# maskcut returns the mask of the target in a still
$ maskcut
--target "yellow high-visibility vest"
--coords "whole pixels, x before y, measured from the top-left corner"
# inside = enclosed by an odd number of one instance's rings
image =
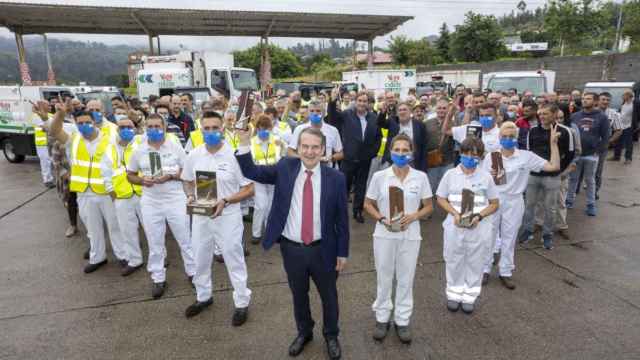
[[[280,158],[281,154],[280,155],[281,150],[280,146],[276,142],[276,138],[272,135],[269,136],[267,151],[266,154],[263,150],[262,143],[256,135],[251,140],[252,149],[251,153],[255,163],[259,165],[272,165],[277,163]]]
[[[115,144],[110,144],[110,148],[107,152],[111,157],[113,165],[113,172],[112,179],[113,189],[118,199],[122,199],[131,198],[134,193],[140,197],[142,194],[142,186],[133,184],[128,181],[127,176],[126,168],[135,149],[143,142],[141,136],[137,136],[124,148],[122,158],[120,158]]]
[[[111,138],[113,141],[118,131],[118,126],[111,122],[105,119],[105,121],[104,119],[100,128],[100,135],[104,137]]]
[[[377,155],[378,157],[382,157],[384,154],[387,142],[388,134],[388,129],[384,128],[381,128],[382,138],[379,150]]]
[[[100,167],[101,159],[107,150],[110,144],[110,140],[108,136],[99,136],[100,141],[93,156],[89,154],[86,141],[80,134],[74,134],[72,138],[71,155],[71,164],[70,191],[75,192],[85,192],[88,187],[97,194],[106,194],[106,190],[104,184],[104,180],[101,175]]]
[[[34,133],[35,145],[38,146],[47,146],[48,142],[47,141],[47,134],[42,127],[36,126],[34,126]]]

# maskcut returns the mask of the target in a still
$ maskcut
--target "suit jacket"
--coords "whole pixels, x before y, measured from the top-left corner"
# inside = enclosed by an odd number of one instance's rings
[[[415,169],[425,172],[427,171],[427,159],[426,155],[427,151],[428,136],[425,125],[420,121],[415,119],[411,119],[413,134],[413,160],[412,164]],[[391,162],[390,157],[390,150],[391,140],[400,132],[400,125],[397,116],[387,116],[382,111],[378,116],[378,127],[389,129],[387,140],[387,145],[383,157],[383,162]]]
[[[321,164],[321,194],[320,199],[321,243],[323,258],[328,270],[336,268],[336,257],[348,257],[349,251],[349,230],[345,176],[339,171]],[[300,158],[282,158],[276,165],[258,166],[254,164],[251,154],[235,155],[243,174],[247,178],[260,183],[275,185],[273,203],[268,219],[265,233],[262,244],[267,251],[274,243],[279,242],[285,227],[289,213],[296,179],[302,165]]]
[[[367,112],[366,117],[367,125],[365,131],[364,140],[362,134],[362,127],[355,108],[350,108],[343,111],[337,111],[336,101],[331,101],[328,105],[328,115],[327,122],[338,129],[341,135],[343,142],[344,160],[351,161],[366,161],[370,160],[376,156],[380,146],[382,135],[377,125],[377,118],[374,112]]]

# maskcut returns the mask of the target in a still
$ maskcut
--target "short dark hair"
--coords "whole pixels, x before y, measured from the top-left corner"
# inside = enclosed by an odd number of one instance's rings
[[[147,102],[150,103],[157,101],[159,97],[156,95],[150,95],[148,98]]]
[[[275,117],[279,116],[277,111],[276,108],[272,107],[267,107],[264,111],[264,113],[269,115],[269,114]]]
[[[582,95],[582,97],[588,96],[592,96],[594,99],[594,100],[598,98],[598,94],[597,94],[594,92],[584,92]]]
[[[413,142],[411,138],[407,135],[403,133],[401,133],[393,137],[390,144],[389,150],[391,150],[396,142],[399,141],[405,141],[409,143],[410,150],[413,151]]]
[[[461,144],[460,149],[460,153],[462,154],[471,152],[477,154],[481,157],[484,153],[484,145],[482,141],[478,138],[472,136],[466,138]]]
[[[217,112],[213,111],[205,111],[202,116],[202,119],[209,118],[217,118],[221,120],[222,121],[223,119],[221,115]]]
[[[313,127],[307,127],[302,130],[299,135],[298,142],[298,147],[300,144],[300,140],[303,134],[308,134],[313,135],[321,139],[321,145],[326,148],[326,138],[324,134],[323,134],[321,130]]]
[[[190,101],[193,101],[193,97],[192,94],[188,93],[183,93],[179,95],[181,96],[180,97],[184,96],[188,97]]]
[[[548,103],[543,105],[542,104],[541,109],[545,110],[544,109],[548,110],[553,114],[557,114],[558,110],[559,110],[558,106],[554,103]]]
[[[84,110],[79,110],[74,112],[73,111],[73,115],[74,119],[78,119],[76,118],[83,116],[88,116],[92,118],[93,120],[93,117],[90,111]]]
[[[497,111],[497,110],[494,104],[490,103],[491,102],[487,102],[483,104],[479,107],[479,110],[486,110],[491,109],[495,114]]]
[[[483,92],[477,91],[476,92],[472,92],[474,93],[472,94],[474,98],[477,97],[481,97],[486,98],[485,94]]]
[[[165,126],[166,128],[167,124],[164,118],[163,117],[159,115],[154,113],[155,114],[150,114],[147,118],[147,124],[149,120],[160,120],[163,125],[164,126]]]
[[[111,98],[111,101],[118,100],[122,102],[124,102],[124,99],[120,96],[115,96]]]
[[[538,109],[538,105],[537,104],[534,100],[530,99],[525,99],[522,104],[523,109],[524,108],[527,107],[531,107],[535,109],[533,110],[537,110]]]
[[[606,92],[602,92],[598,95],[598,99],[599,98],[603,96],[610,98],[612,98],[612,97],[611,93],[604,91]]]

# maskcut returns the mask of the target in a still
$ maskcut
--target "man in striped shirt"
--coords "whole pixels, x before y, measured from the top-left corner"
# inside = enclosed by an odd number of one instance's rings
[[[604,164],[608,151],[608,143],[616,143],[622,133],[623,127],[621,122],[620,113],[614,109],[610,108],[609,106],[612,95],[608,92],[603,92],[599,94],[598,107],[606,116],[609,121],[609,142],[599,150],[599,159],[595,177],[596,185],[596,192],[595,199],[599,200],[599,193],[602,183],[602,176]]]

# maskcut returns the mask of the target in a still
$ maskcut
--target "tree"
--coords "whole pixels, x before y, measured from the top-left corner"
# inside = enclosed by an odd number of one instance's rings
[[[273,44],[269,44],[269,51],[271,62],[271,70],[273,78],[283,78],[299,76],[303,73],[304,69],[299,58],[291,51],[281,48]],[[259,44],[245,50],[233,52],[236,66],[251,68],[259,74],[261,58],[261,45]]]
[[[623,24],[622,32],[623,36],[629,36],[631,39],[631,49],[638,51],[640,51],[640,1],[632,1],[624,4],[623,10]]]
[[[435,52],[428,40],[424,38],[420,40],[411,41],[411,45],[409,53],[409,65],[430,65],[434,63]]]
[[[576,1],[560,0],[552,0],[549,4],[548,10],[545,17],[544,28],[559,42],[561,49],[561,56],[564,52],[565,45],[571,50],[577,52],[587,50],[589,53],[594,47],[594,41],[598,36],[603,25],[602,17],[594,7],[593,0],[580,0]]]
[[[451,49],[452,53],[457,60],[476,62],[482,62],[494,60],[500,55],[506,52],[506,48],[502,42],[502,31],[495,17],[468,12],[465,16],[464,24],[456,26],[456,31],[452,34]]]
[[[405,35],[401,35],[396,37],[392,36],[388,41],[390,54],[391,53],[394,64],[399,65],[408,65],[410,61],[410,54],[412,50],[412,43]]]
[[[446,23],[443,23],[440,29],[438,41],[437,39],[436,44],[436,53],[439,57],[442,62],[450,62],[453,60],[451,56],[450,49],[451,36],[448,27]]]

